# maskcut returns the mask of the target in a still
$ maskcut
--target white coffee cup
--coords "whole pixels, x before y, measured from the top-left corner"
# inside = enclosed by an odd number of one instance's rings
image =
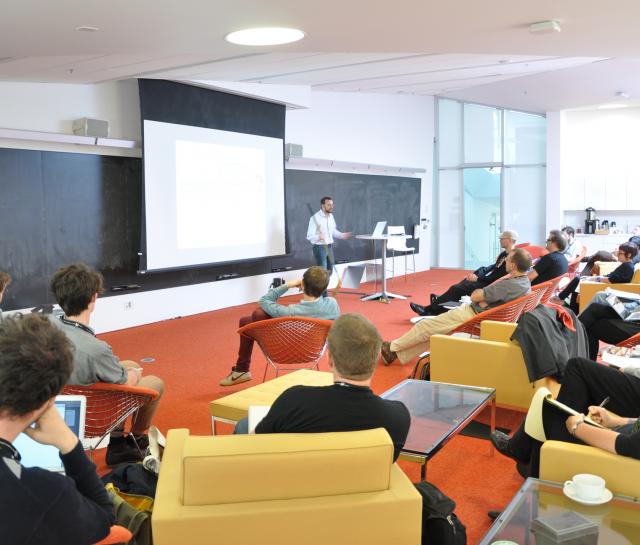
[[[469,296],[466,295],[461,297],[460,301],[465,304],[469,304],[472,302],[470,296]]]
[[[565,482],[565,486],[571,487],[578,498],[585,500],[597,500],[603,497],[605,486],[605,480],[597,475],[587,474],[578,474],[573,476],[573,479]]]

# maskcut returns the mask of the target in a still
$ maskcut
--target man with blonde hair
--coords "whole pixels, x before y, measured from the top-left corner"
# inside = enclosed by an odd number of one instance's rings
[[[370,387],[380,351],[381,339],[376,327],[363,316],[356,314],[346,314],[335,321],[328,335],[329,364],[334,376],[334,385],[319,387],[305,386],[294,386],[282,393],[275,401],[268,414],[256,427],[256,433],[310,433],[354,431],[384,427],[394,443],[394,460],[398,457],[408,435],[410,420],[408,409],[399,401],[385,400],[374,394]]]

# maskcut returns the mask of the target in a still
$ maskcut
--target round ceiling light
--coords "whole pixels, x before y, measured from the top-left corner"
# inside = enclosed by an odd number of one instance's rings
[[[301,30],[290,28],[266,27],[260,28],[250,28],[229,33],[224,37],[228,42],[240,45],[257,46],[267,46],[291,43],[302,39],[306,35]]]

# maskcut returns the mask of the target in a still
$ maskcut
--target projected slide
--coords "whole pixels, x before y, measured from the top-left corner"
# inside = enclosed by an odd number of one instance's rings
[[[144,120],[145,203],[147,258],[147,270],[154,270],[280,255],[285,253],[283,143],[281,139]]]

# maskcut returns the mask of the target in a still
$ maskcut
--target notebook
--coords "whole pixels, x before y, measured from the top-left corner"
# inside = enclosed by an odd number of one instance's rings
[[[43,445],[35,441],[22,432],[13,443],[21,456],[21,465],[25,467],[38,467],[55,472],[64,473],[64,468],[60,458],[58,449],[50,445]],[[55,401],[55,406],[71,430],[82,440],[84,436],[86,408],[86,396],[58,395]]]

